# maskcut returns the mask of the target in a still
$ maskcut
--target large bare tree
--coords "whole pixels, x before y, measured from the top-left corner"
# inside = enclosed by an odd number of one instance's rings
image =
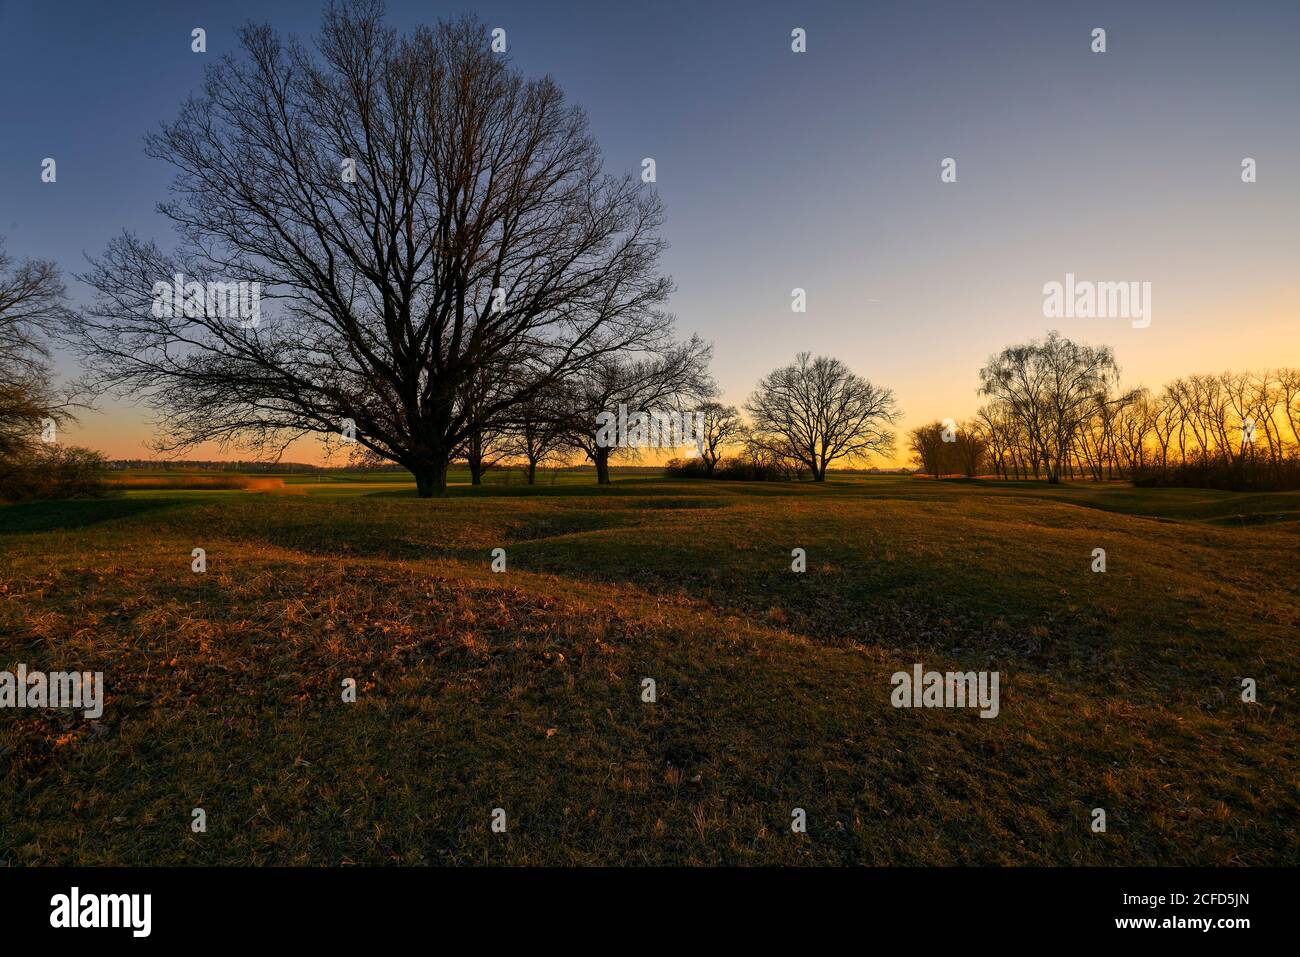
[[[147,139],[147,153],[176,167],[175,198],[159,207],[180,234],[173,253],[127,234],[111,243],[84,278],[99,292],[77,331],[95,386],[146,398],[166,425],[161,443],[177,449],[209,440],[261,447],[268,454],[303,434],[339,432],[342,420],[353,419],[358,443],[413,472],[422,497],[445,492],[447,460],[474,427],[460,394],[478,370],[501,365],[519,372],[478,416],[489,418],[604,357],[663,345],[672,322],[661,310],[672,284],[658,269],[662,212],[656,194],[631,176],[608,177],[584,115],[549,77],[525,81],[491,45],[484,25],[468,18],[399,36],[384,25],[381,3],[361,1],[327,8],[314,50],[258,25],[240,31],[241,52],[209,68],[202,93],[186,103],[178,119]],[[235,322],[208,297],[187,297],[185,310],[154,309],[158,287],[179,273],[187,283],[260,283],[265,310],[258,322]]]
[[[807,352],[799,353],[793,364],[773,371],[762,380],[745,405],[751,419],[751,442],[776,458],[795,460],[808,468],[815,482],[825,481],[828,466],[837,461],[862,461],[873,454],[885,455],[893,451],[894,433],[887,428],[898,420],[899,412],[892,391],[875,385],[850,371],[840,360],[823,356],[814,359]]]

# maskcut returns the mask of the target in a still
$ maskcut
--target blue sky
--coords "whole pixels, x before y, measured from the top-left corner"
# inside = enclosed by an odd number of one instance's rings
[[[390,23],[401,28],[469,11],[507,30],[513,61],[528,76],[550,73],[587,112],[611,170],[637,171],[644,156],[655,157],[670,247],[664,265],[679,287],[671,302],[682,334],[697,332],[715,343],[715,375],[731,401],[741,402],[759,377],[803,349],[836,355],[866,377],[894,388],[910,424],[974,411],[977,369],[991,352],[1056,327],[1071,338],[1114,345],[1127,381],[1157,386],[1175,375],[1300,363],[1300,3],[967,3],[389,3]],[[34,3],[0,0],[0,228],[12,254],[56,259],[71,274],[125,227],[170,245],[170,229],[153,208],[167,193],[171,170],[142,153],[142,135],[173,116],[212,58],[233,47],[235,27],[249,18],[309,37],[320,19],[318,3]],[[1151,281],[1154,319],[1146,330],[1115,320],[1045,320],[1042,285],[1070,273],[1090,279]],[[107,414],[85,417],[75,440],[120,455],[143,454],[147,413],[114,403]],[[1242,184],[1239,164],[1246,155],[1258,160],[1259,182]],[[207,29],[208,54],[190,52],[190,30]],[[793,287],[807,289],[808,314],[789,311]],[[40,161],[58,160],[58,183],[40,183]],[[940,183],[939,162],[957,158],[957,183]],[[1107,29],[1107,53],[1089,51],[1092,28]],[[808,53],[790,52],[793,27],[807,30]],[[87,293],[70,278],[74,302]]]

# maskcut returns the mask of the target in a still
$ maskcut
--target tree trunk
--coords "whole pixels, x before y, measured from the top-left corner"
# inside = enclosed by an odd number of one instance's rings
[[[606,449],[598,449],[596,454],[593,460],[596,468],[598,485],[609,485],[611,482],[609,471],[609,451]]]
[[[410,467],[416,481],[419,498],[445,497],[447,493],[447,461],[426,461]]]
[[[468,462],[471,476],[471,486],[480,486],[482,483],[482,467],[481,460],[471,458]]]
[[[531,486],[535,484],[537,463],[531,459],[528,464],[527,475],[527,484]]]

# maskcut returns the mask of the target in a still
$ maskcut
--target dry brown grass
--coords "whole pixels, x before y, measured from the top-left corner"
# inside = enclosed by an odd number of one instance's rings
[[[480,495],[432,503],[401,497],[278,500],[246,495],[126,499],[83,526],[69,512],[10,511],[27,529],[0,538],[0,664],[103,669],[111,698],[102,723],[36,711],[0,717],[0,861],[19,864],[676,863],[1286,864],[1297,861],[1296,523],[1227,526],[1210,521],[1156,520],[1070,503],[1071,490],[986,488],[883,480],[821,489],[669,483],[532,496]],[[933,669],[995,667],[1003,673],[1001,715],[892,709],[888,676],[918,660]],[[1105,543],[1112,567],[1104,577],[1087,572],[1089,548]],[[808,574],[788,573],[791,544],[809,549]],[[1259,679],[1260,704],[1239,701],[1240,675]],[[208,574],[189,572],[189,549],[208,548]],[[489,550],[507,547],[508,573],[489,572]],[[1158,491],[1138,501],[1168,513],[1178,501]],[[807,809],[809,834],[790,833],[790,810]],[[189,831],[191,807],[208,811],[208,834]],[[490,810],[507,808],[508,834],[489,831]],[[1287,513],[1292,499],[1259,499],[1262,514]],[[1108,833],[1091,833],[1090,810],[1107,808]],[[659,702],[640,701],[643,676],[657,678]],[[359,702],[341,703],[342,678],[357,679]],[[1220,513],[1227,506],[1181,498],[1182,508]]]

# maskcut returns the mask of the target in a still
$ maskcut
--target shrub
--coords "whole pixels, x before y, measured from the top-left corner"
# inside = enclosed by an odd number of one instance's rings
[[[107,462],[102,454],[85,448],[56,445],[43,445],[28,454],[0,463],[0,500],[17,501],[36,499],[96,498],[104,496],[109,490],[105,477]]]
[[[704,460],[696,457],[686,459],[674,458],[669,460],[665,466],[665,473],[671,477],[678,478],[709,478]]]
[[[674,458],[665,464],[665,474],[675,478],[710,478],[735,481],[785,481],[794,477],[790,471],[773,462],[764,462],[746,455],[734,458],[723,458],[718,461],[712,476],[708,475],[706,465],[701,458],[679,459]]]
[[[1133,485],[1140,487],[1190,487],[1253,492],[1300,490],[1300,459],[1293,458],[1274,463],[1241,463],[1236,465],[1219,461],[1205,463],[1191,462],[1163,468],[1149,466],[1135,470],[1132,476]]]

